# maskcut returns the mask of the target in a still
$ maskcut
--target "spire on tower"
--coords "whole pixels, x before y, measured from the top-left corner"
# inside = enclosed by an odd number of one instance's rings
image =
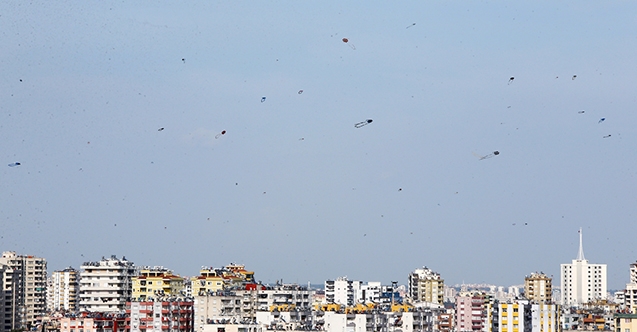
[[[580,228],[578,232],[579,234],[579,250],[578,255],[576,260],[581,261],[582,261],[586,260],[584,256],[582,240],[582,228]]]

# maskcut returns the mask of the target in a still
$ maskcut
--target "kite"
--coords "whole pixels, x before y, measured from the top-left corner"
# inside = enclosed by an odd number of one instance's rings
[[[348,38],[342,38],[342,41],[352,48],[354,50],[356,50],[356,48],[353,44],[349,44],[349,42]]]
[[[263,103],[266,99],[266,98],[264,95],[261,99],[261,103]]]
[[[303,93],[303,90],[299,90],[298,93],[299,95]]]
[[[158,129],[158,131],[162,131],[166,128],[162,127]]]
[[[20,166],[22,164],[19,162],[14,162],[16,163],[11,163],[7,165],[10,167]]]
[[[605,121],[605,118],[601,118],[598,122],[599,123],[603,123],[601,122]]]
[[[498,151],[494,151],[494,152],[485,156],[481,156],[474,153],[479,159],[480,160],[488,159],[498,155],[501,153]]]
[[[603,136],[603,138],[607,138],[611,137],[610,133],[609,135]]]
[[[215,139],[217,139],[223,135],[225,135],[226,131],[227,130],[224,130],[222,131],[215,136]]]
[[[368,119],[364,121],[361,121],[361,122],[354,124],[355,128],[360,128],[364,126],[373,122],[373,120],[372,119]]]
[[[407,30],[409,28],[416,25],[416,23],[412,23],[412,24],[406,27]]]
[[[586,112],[584,110],[580,110],[579,112],[578,110],[578,114],[583,114]]]
[[[577,77],[577,75],[573,75],[572,78],[572,80],[575,80]]]
[[[514,79],[514,77],[510,77],[510,78],[508,82],[509,85]]]

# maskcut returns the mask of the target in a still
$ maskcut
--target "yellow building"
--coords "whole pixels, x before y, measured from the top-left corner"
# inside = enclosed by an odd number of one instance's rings
[[[637,332],[637,314],[618,313],[614,315],[615,325],[615,331],[620,332]]]
[[[224,281],[223,277],[219,274],[219,270],[212,268],[213,267],[207,268],[203,267],[200,271],[200,275],[196,277],[191,278],[191,282],[192,292],[193,296],[202,296],[207,294],[210,292],[215,292],[224,289]]]
[[[196,277],[191,278],[192,292],[194,296],[200,296],[225,289],[225,288],[240,287],[248,283],[254,283],[254,272],[245,270],[245,266],[243,265],[230,264],[223,268],[203,267],[200,271],[200,275]]]
[[[148,267],[141,270],[139,276],[132,278],[132,286],[133,290],[132,295],[133,299],[141,301],[166,297],[177,296],[181,296],[181,292],[184,288],[184,278],[173,274],[171,270],[166,269],[162,267]]]
[[[525,292],[525,297],[529,300],[535,301],[538,303],[547,303],[552,302],[552,279],[543,273],[534,273],[529,276],[525,277],[525,282],[524,286]]]

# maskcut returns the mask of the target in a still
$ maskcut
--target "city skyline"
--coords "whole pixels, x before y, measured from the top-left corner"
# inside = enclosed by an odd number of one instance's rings
[[[463,279],[461,283],[444,283],[445,287],[452,287],[456,288],[462,285],[479,286],[477,285],[503,287],[523,287],[525,278],[531,274],[538,273],[538,271],[530,272],[522,277],[522,283],[502,284],[498,284],[487,282],[467,282]],[[197,276],[199,273],[187,274],[181,273],[163,265],[137,265],[134,261],[130,260],[135,267],[139,269],[158,268],[173,272],[183,277],[188,277]],[[583,248],[583,233],[581,229],[578,231],[579,237],[579,244],[577,257],[572,261],[586,261]],[[345,274],[333,277],[322,280],[309,280],[305,282],[294,281],[291,283],[302,284],[310,283],[314,285],[321,285],[327,280],[334,280],[341,277],[347,277]],[[421,268],[413,268],[407,277],[407,282],[399,281],[399,278],[391,278],[392,281],[380,281],[387,285],[391,285],[393,281],[397,281],[401,285],[408,285],[411,276],[414,270],[418,271]],[[547,276],[554,280],[555,285],[552,288],[558,289],[562,288],[560,278],[549,274]],[[266,284],[277,283],[284,280],[286,276],[281,276],[273,280],[257,280]],[[605,287],[608,292],[626,289],[626,285],[632,280],[628,280],[622,287],[612,288],[614,287]],[[81,266],[88,263],[95,264],[100,262],[97,260],[88,260],[81,263],[80,267],[75,269],[82,271]],[[349,280],[359,280],[362,282],[375,282],[380,280],[360,278],[352,278]],[[74,268],[71,264],[62,269],[52,269],[51,272],[56,271],[62,271],[68,268]],[[635,263],[634,262],[629,264],[628,274],[632,273],[632,269]],[[213,266],[202,265],[200,268],[212,268]],[[110,259],[118,259],[116,255],[111,255]],[[128,260],[125,255],[121,255],[121,259]],[[217,265],[216,267],[226,266],[228,263]],[[106,259],[107,255],[101,257],[102,260]],[[570,264],[560,264],[561,267]],[[438,274],[434,268],[433,273]],[[444,280],[444,276],[441,275],[440,278]],[[539,271],[539,273],[544,273],[544,271]],[[606,277],[603,282],[606,283]],[[428,269],[424,265],[423,268]],[[24,253],[17,253],[25,255]]]
[[[622,289],[629,280],[629,265],[637,260],[634,244],[637,188],[637,115],[635,105],[637,2],[445,2],[362,3],[277,1],[250,3],[194,1],[187,3],[158,2],[70,1],[0,2],[0,30],[4,40],[0,63],[0,182],[0,248],[46,258],[51,271],[116,254],[141,265],[164,265],[183,275],[194,275],[200,266],[240,262],[256,272],[256,278],[265,282],[281,279],[301,284],[345,276],[387,283],[397,279],[405,283],[412,269],[428,265],[449,284],[466,283],[523,284],[524,276],[538,270],[559,279],[559,266],[578,256],[577,229],[582,228],[588,261],[608,265],[608,289]]]

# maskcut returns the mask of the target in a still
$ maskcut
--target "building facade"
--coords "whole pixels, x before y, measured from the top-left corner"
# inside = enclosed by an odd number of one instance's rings
[[[83,263],[81,267],[82,271],[81,273],[79,303],[79,310],[93,312],[118,312],[124,310],[127,302],[132,298],[132,277],[137,276],[137,270],[133,263],[129,261],[124,257],[120,260],[114,255],[109,258],[103,258],[99,261]]]
[[[433,271],[426,267],[417,269],[409,275],[409,295],[414,302],[425,302],[438,304],[442,305],[444,302],[444,280],[441,278],[439,273]]]
[[[359,281],[348,280],[347,277],[340,277],[335,280],[329,280],[325,281],[325,294],[327,303],[332,303],[349,306],[354,305],[357,301],[361,288],[361,282]]]
[[[140,270],[139,275],[131,278],[133,287],[132,298],[138,301],[145,301],[154,300],[171,297],[185,297],[187,293],[181,291],[184,289],[184,278],[173,274],[173,272],[163,267],[159,266],[160,267],[145,267]]]
[[[190,332],[194,331],[193,316],[194,318],[193,302],[189,301],[151,301],[137,302],[135,301],[126,303],[126,313],[130,318],[130,323],[128,331],[133,332],[154,331],[152,332],[169,331]]]
[[[525,295],[526,299],[534,301],[538,303],[545,303],[552,302],[552,279],[545,274],[536,272],[531,274],[530,276],[526,276],[524,285]]]
[[[78,279],[79,275],[78,271],[70,267],[60,271],[54,271],[48,280],[47,293],[47,310],[54,311],[63,310],[73,312],[77,311],[79,288],[79,284]]]
[[[629,269],[630,273],[630,277],[629,282],[626,286],[626,288],[622,295],[623,295],[623,302],[626,307],[630,313],[637,314],[637,262],[631,264]]]
[[[28,328],[35,325],[37,318],[46,312],[46,294],[47,264],[45,259],[29,255],[17,255],[17,253],[12,251],[3,252],[0,261],[0,265],[4,266],[3,279],[3,288],[5,296],[5,308],[3,325],[12,327],[9,330],[21,328]]]
[[[496,332],[554,332],[561,331],[560,324],[560,307],[554,304],[532,303],[527,300],[521,300],[510,302],[500,302],[494,305],[493,316],[493,323],[491,331]]]
[[[473,293],[463,292],[456,297],[455,327],[455,331],[460,332],[474,332],[481,331],[486,332],[491,331],[491,319],[492,315],[491,304],[491,298],[489,295],[482,293]]]
[[[592,300],[606,299],[607,293],[607,273],[606,264],[589,264],[584,255],[582,243],[582,232],[580,228],[579,235],[580,242],[579,245],[579,251],[576,259],[572,260],[572,264],[561,264],[560,273],[562,297],[561,305],[565,306],[579,306]]]

